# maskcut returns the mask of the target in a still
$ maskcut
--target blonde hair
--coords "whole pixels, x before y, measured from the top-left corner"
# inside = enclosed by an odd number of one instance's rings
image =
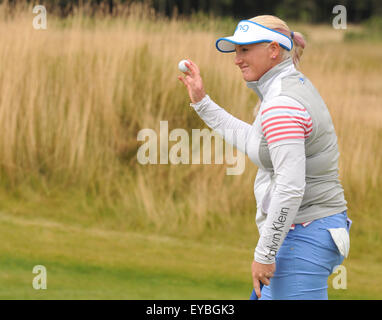
[[[306,45],[306,41],[304,37],[301,33],[297,32],[292,33],[286,22],[275,16],[269,15],[261,15],[249,19],[249,20],[260,24],[268,28],[272,29],[281,33],[287,36],[292,39],[293,43],[293,47],[291,51],[281,48],[281,56],[282,62],[288,58],[292,57],[293,62],[296,68],[298,69],[301,58],[304,49]],[[260,106],[261,101],[259,100],[255,107],[254,114],[255,118]],[[269,45],[269,43],[264,43],[264,45]]]
[[[286,49],[282,48],[282,52],[281,56],[282,60],[292,57],[293,58],[293,62],[298,69],[301,58],[304,49],[306,45],[306,41],[302,34],[298,32],[293,32],[293,37],[290,29],[286,23],[278,17],[270,15],[262,15],[249,19],[249,20],[260,24],[266,27],[277,31],[283,34],[292,39],[293,43],[293,47],[291,51],[287,51]]]

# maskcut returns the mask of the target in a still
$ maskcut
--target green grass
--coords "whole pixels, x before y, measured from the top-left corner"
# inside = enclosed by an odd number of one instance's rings
[[[149,268],[109,267],[102,267],[89,264],[82,264],[74,262],[65,264],[47,260],[27,260],[12,258],[5,255],[6,262],[0,270],[6,274],[6,279],[2,279],[3,287],[0,291],[0,299],[184,299],[217,299],[223,297],[230,299],[234,298],[241,299],[249,284],[233,279],[211,279],[211,280],[184,275],[178,272],[172,272],[165,270],[157,271]],[[31,273],[31,267],[42,262],[48,271],[47,290],[34,290],[31,285],[34,274]]]
[[[180,58],[191,57],[200,66],[207,91],[218,103],[243,121],[252,122],[256,95],[243,85],[241,75],[234,70],[231,57],[217,54],[214,44],[218,36],[231,34],[237,23],[231,19],[217,19],[197,14],[189,20],[173,21],[152,18],[144,6],[125,17],[88,18],[85,13],[64,19],[50,15],[48,31],[34,31],[31,25],[31,7],[11,17],[5,7],[0,7],[1,31],[0,118],[3,133],[0,138],[0,298],[13,299],[247,299],[251,291],[250,266],[258,236],[254,218],[256,210],[253,188],[256,169],[247,157],[245,174],[238,176],[226,176],[226,165],[140,165],[137,160],[137,132],[143,128],[151,128],[158,132],[160,120],[169,120],[169,128],[200,129],[206,126],[188,106],[189,98],[177,79],[179,72],[176,66]],[[331,299],[381,298],[382,222],[381,174],[380,89],[377,85],[380,77],[381,43],[361,41],[343,42],[333,27],[298,24],[293,30],[306,32],[309,44],[303,58],[303,71],[316,85],[330,109],[339,140],[341,177],[349,209],[349,216],[355,222],[351,232],[352,250],[346,264],[348,272],[348,289],[344,291],[329,289]],[[48,272],[48,289],[40,292],[32,289],[33,265],[46,265]],[[361,104],[368,112],[358,112]],[[372,25],[380,26],[379,20]]]
[[[251,251],[225,246],[199,244],[192,241],[127,232],[119,232],[78,227],[38,220],[32,221],[1,214],[0,240],[4,244],[0,251],[0,282],[3,284],[0,289],[0,298],[5,299],[196,299],[245,299],[250,289],[250,279],[246,268],[250,260]],[[32,285],[33,275],[32,270],[35,265],[43,265],[47,268],[48,290],[33,290]]]
[[[230,245],[222,235],[201,240],[181,239],[172,237],[130,232],[115,231],[99,228],[92,228],[61,223],[57,223],[44,219],[14,217],[8,214],[0,213],[0,240],[2,244],[0,251],[0,299],[241,299],[248,299],[251,289],[250,263],[253,250],[247,242],[248,247]],[[331,299],[381,299],[381,273],[378,262],[370,262],[366,265],[363,261],[349,258],[345,264],[348,274],[347,290],[334,290],[329,279],[329,295]],[[32,270],[35,265],[44,265],[47,270],[47,290],[34,290],[32,286],[33,276]]]

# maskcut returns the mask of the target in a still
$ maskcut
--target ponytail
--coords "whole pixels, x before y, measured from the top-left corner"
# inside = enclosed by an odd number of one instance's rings
[[[293,47],[291,51],[287,51],[286,49],[282,49],[281,55],[283,61],[284,60],[291,57],[296,68],[298,68],[301,58],[304,49],[306,45],[306,41],[302,34],[298,32],[291,31],[287,24],[282,20],[276,16],[268,15],[262,15],[249,19],[249,20],[260,24],[266,27],[277,31],[291,38],[293,42]]]
[[[291,33],[291,37],[293,41],[292,57],[294,65],[297,67],[299,66],[300,60],[304,50],[306,43],[305,39],[301,33],[292,31]]]

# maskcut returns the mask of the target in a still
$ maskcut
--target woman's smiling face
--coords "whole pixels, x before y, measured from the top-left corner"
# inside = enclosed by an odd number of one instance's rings
[[[241,70],[245,81],[256,81],[260,79],[263,74],[264,74],[274,66],[280,62],[279,54],[281,48],[277,42],[273,42],[271,43],[258,43],[246,45],[235,45],[235,50],[236,54],[235,59],[235,63]]]

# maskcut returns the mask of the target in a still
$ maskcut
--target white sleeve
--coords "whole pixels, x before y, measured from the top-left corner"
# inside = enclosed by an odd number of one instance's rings
[[[261,234],[255,251],[254,258],[257,262],[267,264],[274,263],[276,254],[283,242],[296,216],[302,201],[305,189],[305,164],[306,160],[305,149],[305,140],[311,134],[313,125],[311,117],[306,108],[295,101],[284,97],[279,97],[266,104],[260,111],[262,131],[267,142],[273,167],[275,179],[275,188],[270,197],[269,205],[267,210],[268,214],[265,222],[261,230]]]
[[[202,120],[212,129],[221,135],[229,143],[245,154],[247,154],[246,149],[246,143],[250,134],[252,127],[253,126],[235,117],[216,104],[207,94],[202,100],[197,103],[190,103]]]
[[[300,206],[304,194],[305,186],[305,148],[304,144],[294,142],[289,139],[289,143],[270,148],[270,154],[274,169],[275,179],[275,189],[271,196],[267,217],[261,232],[254,256],[255,261],[265,264],[270,264],[275,262],[275,256],[289,231],[290,227],[294,220]]]
[[[270,148],[279,145],[290,143],[290,142],[304,144],[304,140],[312,134],[313,124],[312,119],[306,108],[296,101],[288,97],[280,96],[267,102],[260,110],[262,131],[269,147]]]

